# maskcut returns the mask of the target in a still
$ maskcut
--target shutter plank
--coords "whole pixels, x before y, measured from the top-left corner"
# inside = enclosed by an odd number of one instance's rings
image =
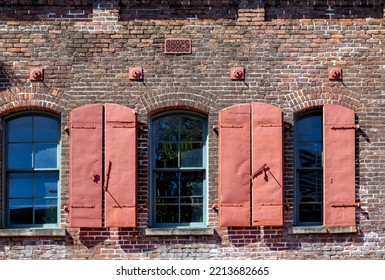
[[[251,108],[250,104],[242,104],[229,107],[220,111],[219,116],[219,222],[220,226],[250,226],[251,215],[250,212],[250,136]]]
[[[339,105],[325,105],[324,108],[324,198],[324,224],[327,226],[355,226],[355,132],[354,128],[355,122],[355,116],[354,111]]]
[[[102,227],[102,165],[102,133],[103,105],[99,104],[94,104],[81,107],[73,110],[70,114],[70,121],[71,125],[70,134],[70,227]]]
[[[136,153],[137,147],[137,116],[135,111],[129,108],[115,104],[105,104],[105,164],[105,223],[106,227],[136,227],[136,205],[137,189],[136,185],[137,179],[137,157]]]
[[[255,226],[283,226],[283,114],[281,109],[275,106],[269,104],[254,102],[252,105],[252,174],[254,174],[252,188],[252,224]],[[261,172],[257,172],[262,168]],[[266,168],[263,168],[266,163]]]

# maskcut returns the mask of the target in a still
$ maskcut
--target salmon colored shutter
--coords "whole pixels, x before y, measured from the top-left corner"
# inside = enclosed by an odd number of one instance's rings
[[[102,227],[102,178],[103,172],[102,168],[103,118],[103,105],[99,104],[89,105],[77,108],[70,113],[70,227]]]
[[[250,104],[242,104],[229,107],[220,111],[219,116],[219,222],[220,226],[249,226],[251,218],[250,209],[250,134],[251,108]]]
[[[105,183],[105,213],[106,217],[105,222],[106,227],[136,227],[136,204],[137,160],[136,152],[137,148],[137,119],[136,112],[129,108],[120,105],[112,104],[105,104]]]
[[[252,105],[252,172],[253,176],[252,191],[252,225],[259,226],[279,226],[283,225],[283,113],[281,109],[275,106],[269,104],[254,102]]]
[[[340,105],[325,105],[324,108],[324,198],[324,222],[325,226],[355,226],[355,129],[355,115],[353,111]]]

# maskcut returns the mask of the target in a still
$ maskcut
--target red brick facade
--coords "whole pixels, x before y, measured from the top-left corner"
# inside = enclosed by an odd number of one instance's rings
[[[326,1],[268,0],[184,1],[66,0],[16,1],[0,0],[0,118],[19,112],[42,110],[60,114],[62,127],[61,160],[61,231],[17,230],[0,229],[0,259],[322,259],[385,259],[385,176],[384,172],[385,154],[385,82],[385,62],[383,45],[385,37],[383,0]],[[137,228],[69,228],[69,213],[64,208],[69,202],[70,138],[64,127],[69,126],[69,113],[77,107],[97,103],[115,103],[134,109],[138,115]],[[211,207],[218,203],[218,134],[212,127],[218,124],[219,111],[233,104],[264,102],[281,108],[284,113],[284,226],[222,227],[218,226],[218,211]],[[293,121],[296,114],[326,104],[339,104],[354,111],[360,127],[356,132],[356,201],[360,204],[356,211],[357,232],[293,231],[294,209]],[[150,215],[149,142],[149,123],[151,118],[159,113],[176,109],[198,112],[207,115],[209,131],[208,158],[208,228],[213,229],[212,234],[181,230],[152,234],[148,231]],[[167,38],[191,38],[192,54],[164,54],[164,43]],[[29,69],[39,66],[45,70],[43,82],[30,82]],[[328,69],[332,66],[341,66],[343,80],[328,80]],[[231,80],[230,74],[231,67],[245,67],[244,80]],[[130,67],[143,67],[143,79],[129,80]]]

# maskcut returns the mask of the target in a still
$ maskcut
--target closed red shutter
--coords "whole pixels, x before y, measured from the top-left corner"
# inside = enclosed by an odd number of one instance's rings
[[[105,223],[106,227],[136,227],[136,199],[137,195],[136,191],[137,173],[137,158],[136,154],[137,146],[137,119],[136,112],[129,108],[120,105],[112,104],[105,104],[105,198]]]
[[[72,111],[70,115],[70,227],[102,227],[102,178],[103,174],[102,165],[102,146],[103,140],[102,136],[103,112],[103,105],[99,104],[80,107]]]
[[[324,108],[324,198],[324,222],[325,226],[355,226],[355,129],[355,116],[354,111],[339,105],[325,105]]]
[[[251,108],[250,104],[237,105],[221,110],[219,114],[219,222],[220,226],[249,226],[251,218],[250,209],[250,155],[250,134]]]
[[[252,225],[275,226],[279,226],[283,225],[283,113],[281,109],[275,106],[269,104],[254,102],[252,105],[252,174],[253,178],[252,189]]]

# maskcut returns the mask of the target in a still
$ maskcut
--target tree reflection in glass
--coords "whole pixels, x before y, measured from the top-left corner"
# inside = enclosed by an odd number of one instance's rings
[[[153,145],[155,153],[154,166],[155,202],[156,211],[155,219],[157,224],[182,224],[203,223],[205,169],[204,164],[204,149],[206,138],[205,120],[197,116],[184,114],[171,114],[157,119],[153,122],[154,128],[153,137]]]

